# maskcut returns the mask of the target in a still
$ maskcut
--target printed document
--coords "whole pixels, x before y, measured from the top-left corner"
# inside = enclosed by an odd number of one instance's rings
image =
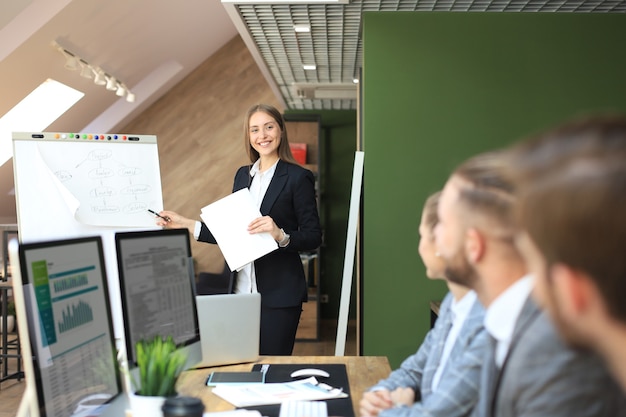
[[[251,221],[261,216],[259,209],[255,204],[248,189],[244,188],[221,199],[203,208],[200,216],[214,236],[231,271],[238,271],[247,264],[277,249],[278,245],[269,233],[249,234],[247,227]]]

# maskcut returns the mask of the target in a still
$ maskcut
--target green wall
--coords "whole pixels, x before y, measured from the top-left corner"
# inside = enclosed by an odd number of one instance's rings
[[[324,240],[320,252],[320,293],[329,295],[329,303],[321,305],[320,316],[325,319],[338,319],[346,240],[349,207],[357,132],[356,123],[356,111],[341,110],[333,111],[301,111],[291,110],[284,113],[288,115],[319,116],[321,120],[320,155],[320,187],[321,201],[320,216],[322,220],[324,231]],[[356,318],[355,301],[355,293],[356,285],[353,284],[351,305],[349,314],[350,318]]]
[[[418,347],[429,327],[429,300],[442,298],[447,288],[440,282],[428,282],[423,265],[417,253],[419,216],[426,196],[442,187],[450,171],[465,158],[487,149],[499,147],[572,116],[593,110],[626,110],[626,55],[622,52],[626,41],[626,16],[618,14],[369,12],[363,15],[363,134],[365,157],[364,190],[364,269],[362,286],[363,308],[363,354],[388,356],[393,368]]]

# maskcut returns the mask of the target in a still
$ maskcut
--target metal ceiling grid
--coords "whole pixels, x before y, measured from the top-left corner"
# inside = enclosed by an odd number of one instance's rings
[[[357,99],[311,99],[298,96],[292,88],[293,84],[328,84],[347,85],[359,77],[362,61],[361,16],[364,11],[444,11],[507,12],[568,12],[591,13],[626,13],[626,1],[604,0],[581,1],[573,0],[352,0],[347,4],[236,4],[236,9],[281,93],[288,109],[326,110],[357,109]],[[295,32],[294,25],[308,25],[311,32]],[[302,65],[315,64],[316,70],[305,70]]]
[[[356,100],[322,100],[302,99],[294,95],[291,88],[294,83],[322,83],[327,84],[350,83],[357,77],[360,65],[360,8],[356,11],[354,5],[279,5],[273,4],[253,5],[243,4],[238,6],[239,13],[279,88],[289,108],[296,109],[356,109]],[[310,27],[310,32],[295,33],[294,25],[305,25]],[[316,70],[305,70],[302,65],[316,65]]]

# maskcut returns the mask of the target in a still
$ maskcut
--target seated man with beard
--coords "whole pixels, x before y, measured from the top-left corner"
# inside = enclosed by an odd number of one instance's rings
[[[597,116],[570,122],[530,140],[518,144],[511,149],[508,167],[517,189],[519,226],[523,230],[518,239],[521,250],[536,277],[542,301],[560,330],[561,336],[571,345],[591,348],[602,356],[626,393],[626,257],[624,253],[626,246],[626,118],[622,116]]]
[[[423,342],[415,354],[404,360],[399,368],[365,392],[360,403],[360,417],[378,416],[383,417],[427,417],[463,417],[471,414],[478,400],[478,385],[483,358],[488,348],[488,338],[483,326],[484,310],[482,306],[476,299],[476,294],[465,287],[445,280],[450,291],[443,301],[440,310],[440,315],[434,327],[426,336]],[[421,216],[419,252],[426,267],[426,274],[431,279],[444,279],[444,265],[435,248],[433,230],[437,222],[437,207],[440,193],[435,193],[427,199]]]
[[[454,171],[444,187],[438,208],[439,222],[435,230],[437,247],[447,265],[446,272],[448,279],[474,289],[485,308],[485,327],[493,342],[483,365],[478,404],[473,415],[484,417],[534,416],[539,417],[611,417],[626,415],[621,392],[598,356],[593,354],[571,349],[563,345],[551,321],[537,306],[530,295],[533,289],[533,277],[528,274],[527,266],[515,244],[516,229],[513,214],[516,201],[512,185],[504,178],[505,160],[502,152],[491,152],[470,158]]]

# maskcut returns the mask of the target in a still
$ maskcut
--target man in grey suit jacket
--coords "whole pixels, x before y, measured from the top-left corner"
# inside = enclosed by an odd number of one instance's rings
[[[509,173],[516,186],[518,220],[523,231],[517,239],[520,250],[536,275],[541,304],[547,308],[563,339],[572,345],[591,348],[603,357],[626,393],[626,265],[624,253],[626,243],[626,116],[603,115],[572,120],[531,139],[516,144],[510,151]]]
[[[480,384],[479,403],[474,412],[474,416],[487,417],[577,417],[620,416],[626,413],[619,389],[597,357],[592,354],[569,349],[561,343],[551,323],[530,298],[533,287],[533,277],[527,274],[527,267],[514,242],[516,230],[512,215],[515,200],[512,185],[503,177],[503,152],[491,152],[470,158],[456,169],[445,185],[438,207],[439,223],[435,231],[438,248],[447,265],[446,276],[452,281],[473,288],[486,309],[484,326],[492,337],[492,346],[485,360]]]
[[[495,364],[491,361],[485,368],[483,381],[490,380],[481,394],[475,416],[621,416],[626,412],[623,398],[600,358],[589,352],[573,350],[565,347],[546,314],[540,311],[532,298],[528,298],[517,321],[510,350],[501,370],[492,371]]]

